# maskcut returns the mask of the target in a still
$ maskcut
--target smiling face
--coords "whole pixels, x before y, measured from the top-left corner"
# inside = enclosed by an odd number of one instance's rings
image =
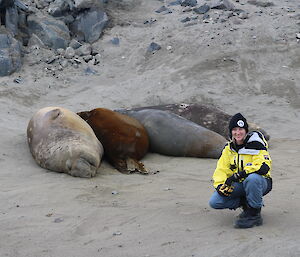
[[[235,139],[236,143],[239,145],[243,144],[244,139],[246,135],[246,130],[244,128],[238,127],[236,127],[232,129],[232,138]]]

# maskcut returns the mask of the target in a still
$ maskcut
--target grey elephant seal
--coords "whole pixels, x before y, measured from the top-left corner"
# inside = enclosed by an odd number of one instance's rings
[[[140,110],[149,109],[155,109],[172,112],[176,114],[217,133],[228,139],[229,139],[228,128],[229,121],[232,115],[228,114],[225,112],[213,106],[205,104],[193,103],[189,104],[183,103],[178,104],[170,104],[153,106],[141,107],[130,109],[136,111]],[[260,131],[264,136],[266,140],[270,140],[270,135],[262,128],[256,124],[249,122],[249,131]]]
[[[144,126],[148,132],[150,143],[150,151],[157,153],[172,156],[177,156],[212,158],[219,158],[224,147],[227,141],[224,137],[193,122],[190,121],[173,113],[154,109],[143,109],[141,110],[119,110],[119,112],[130,116],[140,121]]]
[[[42,167],[53,171],[66,173],[76,177],[83,177],[87,178],[95,176],[96,172],[100,165],[103,152],[103,148],[90,126],[76,114],[66,109],[59,107],[46,107],[35,113],[29,122],[27,129],[27,137],[30,150],[35,161]]]

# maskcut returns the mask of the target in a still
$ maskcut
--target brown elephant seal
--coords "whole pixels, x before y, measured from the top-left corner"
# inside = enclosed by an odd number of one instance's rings
[[[173,156],[201,157],[206,158],[219,158],[224,147],[227,141],[224,137],[193,122],[190,121],[173,113],[154,109],[144,109],[140,110],[119,110],[119,111],[140,121],[146,129],[148,133],[150,141],[150,150],[156,153]]]
[[[127,173],[138,172],[142,174],[147,174],[148,172],[139,160],[143,158],[148,151],[149,144],[149,140],[147,132],[141,123],[134,118],[103,108],[98,108],[94,110],[76,113],[92,127],[97,137],[103,145],[104,149],[104,155],[111,164],[122,173]]]
[[[29,122],[27,129],[27,137],[30,150],[35,161],[42,167],[53,171],[66,173],[78,177],[83,177],[87,178],[95,176],[96,172],[100,165],[103,152],[103,148],[90,126],[74,113],[66,109],[59,107],[46,107],[35,113]]]
[[[196,103],[188,104],[183,103],[179,104],[172,104],[152,106],[145,107],[141,107],[130,109],[136,111],[146,109],[155,109],[172,112],[193,122],[215,132],[219,134],[228,139],[229,139],[228,127],[229,121],[232,115],[228,114],[217,108],[211,105],[208,105]],[[257,130],[263,133],[264,136],[268,141],[270,138],[269,134],[263,129],[255,123],[249,123],[249,131]]]

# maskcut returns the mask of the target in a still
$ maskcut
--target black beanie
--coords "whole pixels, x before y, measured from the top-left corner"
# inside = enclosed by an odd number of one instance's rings
[[[229,123],[229,134],[231,139],[232,137],[232,129],[236,127],[244,128],[246,131],[247,134],[248,130],[248,125],[247,120],[243,117],[241,113],[236,113],[238,114],[233,115]]]

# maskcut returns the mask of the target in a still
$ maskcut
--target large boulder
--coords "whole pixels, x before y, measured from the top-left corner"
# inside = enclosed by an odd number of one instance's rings
[[[74,8],[74,4],[73,1],[69,0],[56,0],[51,3],[50,4],[48,9],[48,13],[54,17],[61,16],[65,13],[73,9]]]
[[[70,24],[70,29],[72,33],[73,33],[77,40],[92,43],[99,39],[101,35],[103,30],[106,26],[108,22],[108,18],[106,13],[100,9],[91,9],[83,12],[78,15],[73,23]]]
[[[48,9],[48,13],[55,17],[63,16],[63,15],[72,13],[75,14],[75,12],[79,12],[86,9],[102,9],[103,11],[103,0],[54,0],[50,5]]]
[[[18,41],[8,34],[0,32],[0,76],[6,76],[16,71],[22,66],[21,57],[21,47],[19,41]]]
[[[14,36],[17,35],[18,31],[18,13],[17,8],[13,6],[6,9],[5,22],[5,26]]]
[[[55,49],[61,48],[65,49],[68,45],[70,41],[70,32],[68,28],[65,23],[59,20],[54,19],[53,17],[40,14],[33,14],[28,16],[27,21],[30,34],[35,34],[47,47]]]

